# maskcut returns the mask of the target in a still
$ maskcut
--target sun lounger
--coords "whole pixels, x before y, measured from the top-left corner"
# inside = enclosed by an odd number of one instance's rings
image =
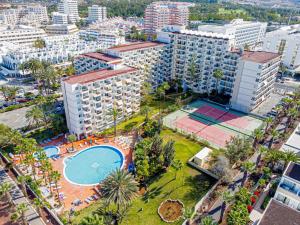
[[[88,205],[90,202],[90,200],[86,199],[84,200]]]
[[[56,187],[58,188],[54,187],[53,186],[53,190],[57,190],[63,188],[60,186]]]
[[[95,199],[93,200],[98,200],[99,199],[98,195],[94,194],[92,197]]]

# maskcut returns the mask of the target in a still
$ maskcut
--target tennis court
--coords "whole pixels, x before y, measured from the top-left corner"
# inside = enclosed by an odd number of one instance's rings
[[[232,136],[251,136],[253,130],[262,125],[263,121],[255,117],[220,106],[216,104],[200,100],[198,100],[169,115],[164,118],[164,125],[173,129],[177,129],[178,131],[186,134],[190,134],[199,139],[208,141],[212,146],[219,147],[225,147],[227,140],[228,142]]]

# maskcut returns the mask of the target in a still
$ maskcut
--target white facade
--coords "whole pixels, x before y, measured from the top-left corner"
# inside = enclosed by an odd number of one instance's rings
[[[5,26],[0,27],[0,42],[10,42],[18,44],[31,44],[37,39],[47,36],[47,35],[43,29],[35,28],[27,26],[20,25],[13,28],[12,28]]]
[[[68,24],[68,15],[63,13],[55,12],[53,12],[52,15],[52,23],[55,24]]]
[[[73,76],[63,80],[62,85],[63,94],[67,123],[70,133],[76,134],[80,138],[103,130],[112,127],[114,122],[111,112],[114,108],[118,110],[119,114],[117,118],[118,123],[135,112],[139,111],[141,98],[140,94],[141,88],[141,78],[140,71],[131,67],[124,66],[115,70],[109,69],[104,69],[88,73]]]
[[[300,164],[290,162],[285,171],[282,177],[275,194],[274,199],[281,202],[286,205],[296,210],[300,211],[300,175],[299,177],[300,171]]]
[[[233,92],[231,100],[231,105],[234,109],[248,113],[257,107],[270,96],[271,92],[273,91],[277,73],[279,68],[280,62],[280,55],[275,53],[265,52],[255,52],[245,51],[240,59],[239,59],[237,67],[237,74],[236,74]]]
[[[90,7],[88,7],[88,21],[91,22],[101,22],[106,20],[107,18],[107,11],[106,7],[102,7],[97,5],[93,5]]]
[[[78,5],[78,1],[76,0],[62,0],[58,5],[58,12],[61,13],[66,14],[68,15],[68,19],[70,23],[74,23],[78,21],[79,21]]]
[[[245,21],[242,19],[236,19],[231,21],[232,22],[223,26],[213,25],[200,25],[198,28],[199,31],[218,33],[220,33],[234,36],[235,40],[235,46],[239,48],[243,48],[246,44],[247,45],[251,48],[253,48],[261,45],[266,32],[267,24],[268,23],[257,22]]]
[[[297,69],[300,65],[300,25],[295,25],[291,26],[283,27],[277,30],[270,32],[267,33],[263,43],[263,50],[277,53],[282,54],[282,61],[285,66],[290,69],[293,70]]]
[[[64,35],[77,33],[79,31],[76,25],[74,24],[51,24],[53,25],[48,25],[45,30],[47,34],[52,35]]]
[[[87,30],[81,30],[79,34],[80,36],[81,37],[87,40],[91,39],[92,40],[96,40],[98,41],[108,48],[113,46],[125,44],[125,38],[122,34],[121,36],[118,31],[113,30],[109,31],[105,31],[94,29],[89,29]]]

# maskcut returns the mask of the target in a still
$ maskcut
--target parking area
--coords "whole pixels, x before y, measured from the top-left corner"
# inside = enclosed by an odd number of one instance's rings
[[[27,111],[30,110],[31,107],[25,107],[27,108],[22,108],[7,112],[3,113],[0,113],[0,123],[2,123],[14,129],[19,129],[24,127],[28,125],[28,121],[25,116]]]
[[[267,116],[268,113],[272,111],[272,108],[278,104],[284,96],[277,93],[271,93],[271,96],[258,107],[251,112],[253,113],[262,116]]]

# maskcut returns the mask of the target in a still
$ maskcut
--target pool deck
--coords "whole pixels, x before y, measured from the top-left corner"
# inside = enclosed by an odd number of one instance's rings
[[[74,147],[76,151],[72,153],[68,153],[67,148],[73,147],[71,143],[66,143],[59,146],[60,150],[60,158],[55,161],[50,159],[51,164],[53,165],[53,169],[57,171],[61,174],[61,178],[58,183],[61,188],[59,192],[64,194],[66,198],[62,201],[64,206],[63,211],[71,210],[69,209],[74,208],[76,211],[86,207],[90,205],[84,201],[87,197],[97,194],[95,190],[95,186],[84,186],[76,185],[71,183],[66,180],[63,174],[64,166],[63,160],[65,158],[78,153],[79,152],[90,147],[100,145],[109,145],[117,148],[124,154],[125,160],[124,168],[127,168],[132,161],[132,149],[130,148],[126,150],[121,146],[114,141],[114,138],[107,138],[105,142],[103,138],[89,137],[88,140],[86,139],[79,141],[74,142]],[[43,147],[51,145],[54,146],[58,143],[62,142],[63,138],[59,138],[50,142],[46,144],[42,145]],[[74,207],[72,203],[75,199],[80,199],[83,203],[78,206]],[[91,146],[89,140],[93,139],[93,143]],[[95,142],[96,139],[97,145]]]

